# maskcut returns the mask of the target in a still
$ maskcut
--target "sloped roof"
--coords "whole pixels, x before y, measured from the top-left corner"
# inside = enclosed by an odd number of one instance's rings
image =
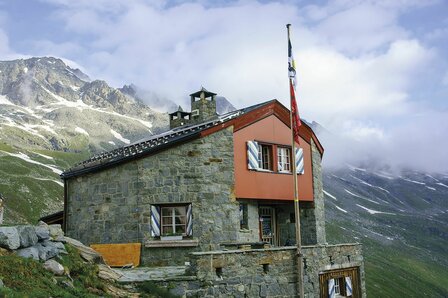
[[[276,100],[272,100],[266,102],[217,116],[217,118],[195,125],[182,126],[163,133],[139,140],[129,145],[106,152],[95,155],[88,159],[74,166],[61,174],[61,178],[66,179],[101,170],[107,168],[132,160],[146,156],[182,143],[196,139],[227,127],[234,124],[236,120],[243,118],[247,115],[250,119],[239,123],[239,126],[247,125],[268,115],[269,114],[257,114],[256,111],[263,111],[263,108],[269,108],[273,106],[280,106],[281,112],[283,112],[283,120],[289,127],[289,116],[284,117],[285,113],[289,115],[289,111],[282,104]],[[303,121],[306,131],[303,135],[307,138],[312,137],[316,143],[322,155],[323,149],[318,140],[307,123]]]

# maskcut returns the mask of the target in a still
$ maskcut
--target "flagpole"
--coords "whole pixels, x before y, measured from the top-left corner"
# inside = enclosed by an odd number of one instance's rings
[[[298,191],[298,184],[296,164],[296,159],[295,148],[296,148],[294,135],[292,109],[293,111],[292,102],[292,98],[290,98],[290,116],[291,138],[291,145],[292,164],[294,187],[294,199],[295,221],[296,238],[297,258],[297,268],[298,282],[298,286],[300,293],[300,298],[304,298],[303,273],[303,259],[301,242],[300,219],[300,213]],[[288,46],[289,48],[290,36],[290,24],[287,24]],[[291,78],[289,78],[290,89],[292,83]]]

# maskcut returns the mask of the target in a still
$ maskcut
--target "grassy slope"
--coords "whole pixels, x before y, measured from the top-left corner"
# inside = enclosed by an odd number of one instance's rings
[[[86,153],[73,153],[57,151],[43,150],[31,150],[17,149],[4,143],[0,143],[0,192],[5,198],[6,209],[5,214],[5,223],[31,222],[36,222],[39,217],[62,210],[63,206],[63,187],[56,182],[61,182],[59,176],[50,169],[40,165],[30,163],[16,157],[10,156],[1,152],[17,153],[21,152],[28,155],[32,160],[61,169],[66,169],[75,163],[88,157]],[[53,158],[52,160],[38,155],[36,152]]]
[[[108,297],[104,291],[104,282],[97,277],[98,269],[96,265],[84,263],[75,249],[67,245],[68,255],[63,257],[60,263],[68,270],[73,281],[74,288],[64,285],[71,280],[66,276],[60,277],[55,277],[43,268],[42,264],[35,260],[23,258],[13,255],[0,256],[0,277],[7,288],[0,288],[0,296],[4,297],[97,297],[99,296]]]
[[[365,264],[367,295],[371,297],[447,297],[448,293],[448,277],[447,268],[442,264],[430,261],[428,256],[423,259],[418,249],[414,250],[406,249],[399,245],[385,245],[369,238],[363,237],[360,242],[363,244],[363,251],[365,260]],[[340,225],[347,227],[347,223],[336,223],[327,223],[327,234],[329,243],[346,242],[353,242],[353,230],[349,224],[347,230],[340,229]]]

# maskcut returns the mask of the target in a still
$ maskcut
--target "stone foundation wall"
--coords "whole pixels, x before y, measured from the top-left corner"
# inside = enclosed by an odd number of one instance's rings
[[[245,250],[198,252],[191,254],[190,265],[188,272],[188,278],[159,282],[159,284],[170,287],[173,293],[185,297],[297,297],[297,263],[295,247],[280,247],[281,248]],[[324,271],[355,267],[359,268],[361,284],[362,297],[365,297],[364,268],[360,244],[343,244],[341,245],[313,246],[304,246],[303,249],[305,269],[304,282],[305,297],[320,297],[319,274]]]
[[[303,246],[303,253],[305,273],[304,279],[305,285],[305,293],[319,293],[319,272],[328,271],[339,269],[355,267],[359,267],[362,297],[366,297],[365,281],[364,262],[362,254],[362,248],[361,244],[340,244],[336,245],[329,245],[307,246]],[[310,297],[319,297],[315,295]]]

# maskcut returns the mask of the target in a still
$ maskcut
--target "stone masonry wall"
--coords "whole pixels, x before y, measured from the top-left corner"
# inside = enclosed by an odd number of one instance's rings
[[[162,285],[170,286],[172,293],[184,297],[297,297],[297,276],[296,247],[281,247],[279,248],[244,250],[200,252],[193,253],[191,257],[191,265],[189,269],[188,280],[177,279],[173,281],[158,282]],[[320,246],[304,246],[303,251],[305,260],[304,283],[305,297],[320,297],[319,275],[322,271],[354,267],[359,267],[361,275],[361,280],[364,280],[364,270],[360,244],[344,244],[342,245]],[[365,286],[363,281],[361,286],[363,295],[365,298]],[[346,257],[350,255],[350,260]]]
[[[240,242],[259,242],[259,221],[258,202],[255,200],[238,200],[238,204],[239,203],[247,204],[248,212],[248,229],[241,230],[239,231],[238,240]]]
[[[319,293],[319,273],[332,270],[355,267],[359,267],[362,297],[366,297],[364,262],[362,254],[362,246],[359,244],[340,244],[336,245],[328,245],[306,246],[303,247],[303,253],[305,272],[304,280],[305,288],[305,293]],[[313,297],[319,297],[317,294]]]
[[[302,242],[304,245],[325,244],[326,242],[325,219],[325,210],[323,192],[321,157],[319,152],[313,140],[311,140],[311,146],[313,178],[314,198],[314,208],[301,208],[301,228]]]
[[[231,127],[202,138],[169,149],[149,157],[133,161],[96,173],[75,178],[68,180],[68,195],[67,234],[87,244],[98,243],[111,243],[144,242],[150,240],[150,204],[191,203],[193,214],[193,239],[199,239],[198,246],[187,248],[142,248],[142,265],[183,265],[188,253],[194,251],[206,251],[218,249],[221,242],[238,240],[239,229],[239,205],[234,198],[233,132]]]

